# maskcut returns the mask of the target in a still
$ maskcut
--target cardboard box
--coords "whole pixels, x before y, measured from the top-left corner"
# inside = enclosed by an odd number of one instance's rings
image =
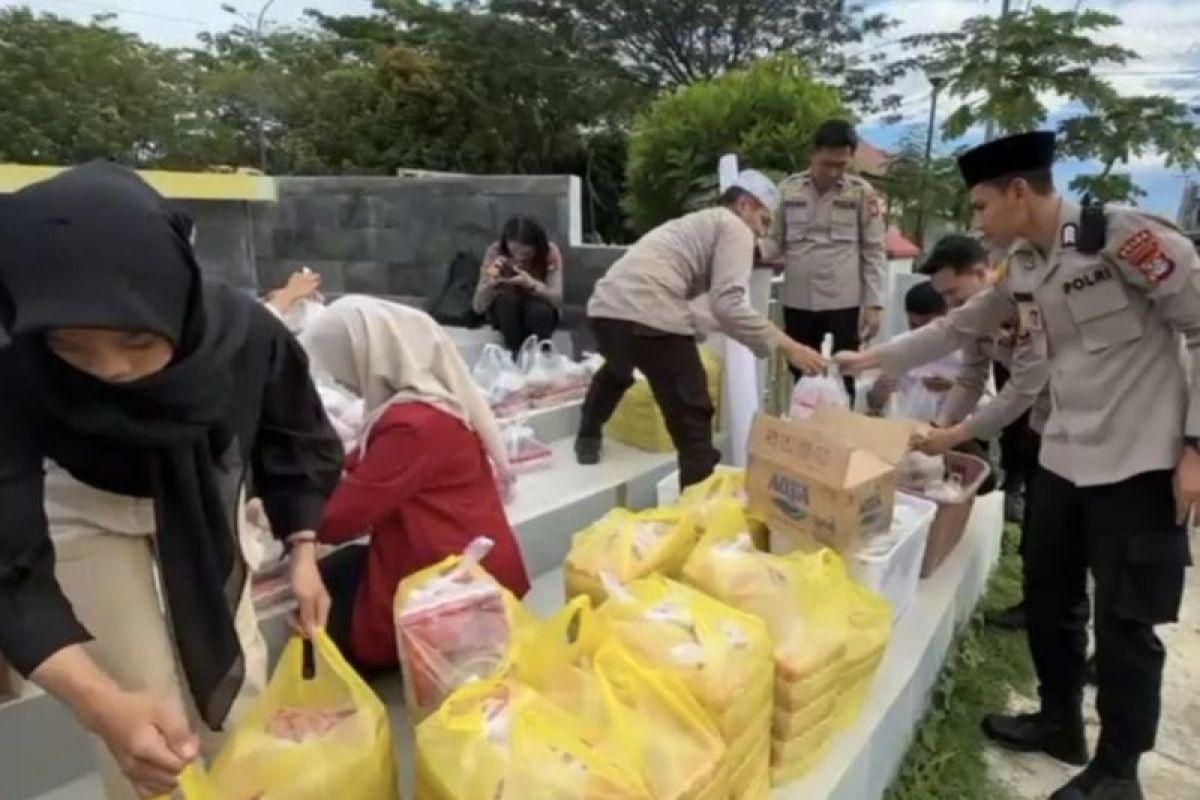
[[[917,424],[907,420],[889,420],[866,417],[840,408],[822,407],[808,421],[792,422],[762,414],[756,416],[750,436],[747,489],[752,509],[765,516],[770,528],[816,546],[827,546],[843,553],[856,551],[866,537],[887,531],[891,523],[896,485],[895,466],[906,451]]]

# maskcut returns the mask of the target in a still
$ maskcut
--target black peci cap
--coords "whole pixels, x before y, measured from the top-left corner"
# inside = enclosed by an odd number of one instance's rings
[[[1054,165],[1056,136],[1053,132],[1039,131],[1014,135],[991,141],[969,150],[957,160],[963,178],[969,188],[985,182],[1013,174],[1048,169]]]

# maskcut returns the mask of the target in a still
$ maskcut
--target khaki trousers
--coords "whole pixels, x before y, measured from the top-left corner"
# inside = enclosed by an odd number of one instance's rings
[[[177,702],[187,713],[207,759],[214,757],[224,735],[208,729],[200,720],[185,684],[164,604],[155,560],[153,501],[110,494],[82,484],[53,464],[47,463],[45,507],[57,556],[57,577],[78,618],[95,639],[86,648],[99,665],[125,690],[145,692]],[[235,621],[245,657],[246,680],[226,726],[227,731],[264,688],[267,669],[267,648],[257,625],[248,580]],[[108,800],[136,800],[137,796],[101,740],[95,739],[98,762]],[[239,515],[241,531],[246,531],[243,503]]]

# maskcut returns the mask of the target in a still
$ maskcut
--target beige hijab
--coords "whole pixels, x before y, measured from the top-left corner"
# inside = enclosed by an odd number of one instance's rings
[[[335,301],[301,333],[300,340],[318,373],[323,373],[363,397],[366,417],[359,442],[364,444],[373,425],[394,403],[425,402],[460,419],[476,432],[497,469],[505,475],[510,467],[496,418],[447,334],[430,316],[414,308],[367,296],[346,296]]]

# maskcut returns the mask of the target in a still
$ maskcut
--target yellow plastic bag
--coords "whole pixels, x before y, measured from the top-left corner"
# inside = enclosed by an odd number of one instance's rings
[[[664,508],[635,513],[620,509],[614,510],[590,527],[576,534],[564,565],[565,590],[568,598],[584,595],[590,598],[595,606],[600,606],[607,597],[601,577],[607,573],[620,582],[626,582],[655,573],[676,577],[696,542],[696,532],[691,516],[678,509]]]
[[[604,798],[608,800],[650,800],[654,798],[633,766],[614,759],[593,745],[592,727],[519,682],[508,680],[488,680],[465,685],[453,694],[441,708],[416,728],[417,800],[577,800],[581,798]]]
[[[682,584],[659,576],[652,576],[624,585],[609,586],[609,600],[597,611],[614,637],[639,658],[681,680],[717,725],[728,747],[727,768],[730,773],[740,769],[744,783],[769,783],[769,748],[764,747],[753,753],[755,741],[762,739],[771,724],[774,688],[774,666],[771,639],[762,620],[735,609]],[[744,765],[757,757],[758,771]]]
[[[193,763],[181,774],[176,791],[169,795],[162,796],[157,800],[223,800],[202,767],[198,763]]]
[[[891,620],[887,603],[850,580],[840,557],[828,550],[782,557],[755,551],[747,533],[731,533],[743,525],[732,506],[724,505],[684,568],[684,580],[715,597],[764,620],[773,639],[776,664],[775,696],[776,708],[772,725],[772,772],[774,781],[797,779],[815,764],[834,732],[855,719],[890,636]]]
[[[729,795],[732,770],[725,760],[726,747],[714,723],[678,679],[639,660],[614,639],[603,644],[595,659],[595,669],[608,704],[610,719],[609,733],[639,765],[653,797],[659,800],[725,800]]]
[[[346,662],[330,639],[322,632],[310,643],[294,638],[284,650],[279,665],[264,693],[244,717],[212,766],[210,780],[220,800],[327,800],[333,796],[361,800],[397,800],[396,774],[388,716],[383,703]]]
[[[434,711],[454,690],[468,681],[488,678],[501,673],[507,668],[515,642],[532,624],[528,613],[517,599],[489,575],[480,563],[492,546],[490,540],[480,538],[471,543],[462,556],[454,556],[404,579],[397,588],[393,610],[406,705],[413,720],[418,721]]]
[[[663,416],[645,379],[639,379],[625,394],[604,430],[605,436],[613,440],[641,450],[653,452],[671,452],[675,449]],[[722,379],[722,364],[706,347],[700,346],[699,350],[702,364],[705,369],[707,388],[715,410],[713,421],[715,432],[721,418]]]
[[[768,530],[764,517],[750,511],[745,486],[745,471],[738,469],[718,467],[712,476],[702,482],[685,489],[676,505],[692,514],[700,538],[704,537],[714,516],[722,504],[733,503],[745,514],[746,528],[758,550],[767,550],[769,542]]]
[[[525,641],[516,658],[514,675],[575,717],[584,721],[598,750],[617,762],[635,765],[655,800],[726,800],[732,773],[725,760],[726,746],[714,722],[679,679],[639,659],[617,641],[585,597],[578,598]]]

